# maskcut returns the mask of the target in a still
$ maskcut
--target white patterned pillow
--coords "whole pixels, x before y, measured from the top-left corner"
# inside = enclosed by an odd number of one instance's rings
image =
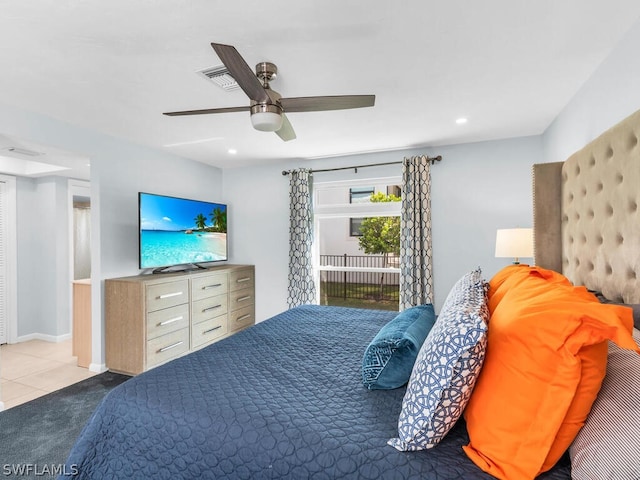
[[[439,316],[421,348],[417,358],[406,390],[398,423],[398,437],[387,442],[402,452],[432,448],[440,442],[460,417],[468,401],[483,363],[487,342],[487,323],[489,316],[487,305],[487,294],[488,284],[482,279],[480,267],[462,277],[449,292]]]
[[[640,471],[640,409],[640,355],[634,351],[622,349],[610,342],[606,375],[601,388],[584,425],[569,449],[572,468],[572,478],[579,480],[588,479],[640,479]],[[640,330],[634,329],[633,338],[640,346]]]

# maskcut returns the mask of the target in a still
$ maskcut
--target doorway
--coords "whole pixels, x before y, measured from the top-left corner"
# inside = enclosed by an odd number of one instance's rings
[[[91,207],[90,184],[89,182],[75,180],[69,180],[70,212],[70,223],[71,231],[69,236],[70,242],[70,255],[71,263],[70,267],[71,277],[71,281],[85,279],[89,279],[91,275]]]
[[[69,241],[70,275],[71,319],[72,353],[77,359],[77,365],[84,368],[89,368],[91,364],[92,347],[91,294],[91,207],[90,186],[89,182],[73,180],[69,180],[68,184],[69,200]]]
[[[17,280],[16,266],[17,258],[16,238],[15,234],[16,228],[16,181],[15,177],[0,174],[0,345],[15,340],[15,331],[17,319],[17,293],[15,287]]]

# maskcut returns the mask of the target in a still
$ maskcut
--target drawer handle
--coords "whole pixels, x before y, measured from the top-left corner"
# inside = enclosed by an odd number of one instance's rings
[[[202,334],[205,335],[221,328],[222,328],[222,325],[220,325],[215,327],[214,327],[210,329],[203,331]]]
[[[216,288],[222,286],[222,284],[220,283],[216,283],[218,284],[206,285],[201,287],[202,290],[205,290],[211,288]]]
[[[164,299],[182,295],[184,293],[181,291],[177,292],[175,292],[161,295],[155,298],[160,299]]]
[[[184,343],[184,341],[180,341],[162,348],[157,351],[157,353],[161,353],[167,351],[176,347]]]
[[[246,314],[242,316],[237,318],[236,321],[237,322],[239,322],[251,317],[251,314]]]
[[[164,326],[181,320],[185,317],[181,316],[179,316],[174,318],[158,323],[157,326]]]
[[[251,279],[251,277],[244,277],[236,280],[237,283],[241,283],[250,281]]]
[[[247,296],[240,297],[235,301],[240,302],[242,302],[248,300],[249,300],[253,297],[251,295],[247,295]]]
[[[222,305],[220,304],[213,306],[202,309],[202,313],[222,307]]]

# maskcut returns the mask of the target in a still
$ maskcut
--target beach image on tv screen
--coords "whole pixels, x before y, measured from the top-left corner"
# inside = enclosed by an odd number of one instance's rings
[[[140,193],[140,268],[148,268],[173,265],[222,261],[227,259],[227,206],[222,204]]]

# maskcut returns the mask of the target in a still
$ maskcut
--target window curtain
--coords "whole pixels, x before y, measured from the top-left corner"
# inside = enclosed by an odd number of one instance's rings
[[[299,305],[316,303],[316,289],[313,276],[312,261],[313,228],[312,205],[312,180],[311,173],[307,168],[290,171],[290,185],[289,189],[290,205],[290,224],[289,241],[290,245],[289,258],[288,289],[288,297],[287,302],[290,309]]]
[[[400,281],[400,311],[412,306],[433,303],[432,246],[430,193],[431,195],[431,178],[430,174],[431,160],[426,156],[418,156],[403,159],[403,177],[401,215],[400,262],[401,266]]]

